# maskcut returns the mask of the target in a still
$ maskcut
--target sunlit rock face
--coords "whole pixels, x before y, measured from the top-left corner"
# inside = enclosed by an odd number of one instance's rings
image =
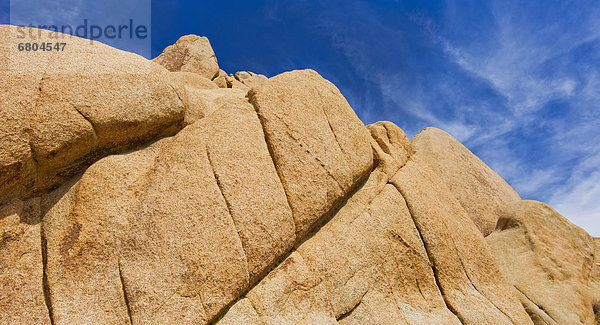
[[[391,121],[364,126],[336,86],[312,70],[290,71],[270,78],[244,71],[229,75],[219,68],[208,39],[193,35],[184,36],[153,61],[79,38],[68,38],[66,52],[52,55],[37,53],[34,60],[19,58],[13,51],[15,26],[0,26],[2,106],[0,141],[0,323],[5,324],[566,324],[593,324],[600,304],[599,242],[542,203],[522,200],[508,184],[449,134],[430,127],[411,139]]]

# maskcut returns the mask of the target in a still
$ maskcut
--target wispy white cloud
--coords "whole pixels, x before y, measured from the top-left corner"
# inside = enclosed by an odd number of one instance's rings
[[[358,74],[377,87],[384,99],[396,109],[382,114],[400,123],[410,136],[429,124],[444,129],[471,148],[487,163],[510,182],[524,198],[541,200],[550,203],[567,217],[596,235],[595,229],[600,229],[600,204],[591,198],[600,196],[600,164],[590,164],[587,158],[600,153],[600,66],[584,62],[586,58],[600,57],[600,45],[586,50],[582,62],[575,52],[589,44],[600,43],[600,4],[590,2],[577,6],[557,2],[551,6],[502,0],[489,2],[489,21],[475,39],[462,39],[465,6],[457,5],[455,1],[447,1],[443,17],[429,17],[427,12],[418,10],[407,15],[408,19],[420,29],[462,73],[488,87],[499,100],[490,102],[481,95],[475,95],[469,85],[460,84],[452,70],[434,75],[435,79],[424,82],[413,76],[421,70],[400,71],[398,66],[390,67],[378,55],[385,55],[376,38],[349,31],[346,24],[328,21],[323,29],[345,55]],[[398,41],[388,50],[397,52],[399,58],[412,55],[411,43],[405,44],[406,31],[386,25],[367,3],[359,3],[354,9],[352,19],[376,30],[381,39]],[[447,31],[456,28],[453,34]]]
[[[597,166],[600,166],[600,154],[584,161],[575,172],[572,178],[563,186],[557,189],[556,193],[549,199],[549,204],[554,207],[557,211],[565,216],[575,216],[575,222],[580,226],[587,230],[590,234],[596,237],[600,237],[600,171]]]

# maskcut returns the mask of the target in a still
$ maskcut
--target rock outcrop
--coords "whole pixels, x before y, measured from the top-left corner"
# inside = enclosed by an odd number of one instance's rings
[[[97,42],[65,36],[65,50],[57,54],[41,51],[24,53],[17,50],[17,43],[22,41],[16,27],[3,25],[0,29],[0,75],[0,101],[2,105],[0,112],[0,204],[12,198],[22,199],[41,194],[63,183],[79,171],[101,156],[130,149],[168,135],[173,135],[183,127],[184,107],[168,79],[168,71],[138,55],[118,50]],[[55,41],[50,32],[39,30],[41,37],[38,41]]]
[[[504,180],[460,143],[444,131],[434,128],[426,128],[414,137],[411,142],[416,157],[423,163],[433,169],[452,192],[485,237],[493,231],[501,212],[513,203],[520,201],[520,197]]]
[[[505,279],[517,289],[522,303],[536,324],[594,324],[594,303],[598,302],[591,284],[596,252],[593,240],[584,230],[574,225],[550,207],[542,203],[534,201],[522,201],[515,204],[503,213],[494,232],[486,238],[495,255]]]
[[[53,56],[35,52],[35,61],[15,54],[14,26],[1,26],[2,107],[0,127],[0,323],[5,324],[577,324],[594,324],[600,303],[600,243],[541,202],[522,201],[509,185],[456,140],[441,130],[427,128],[412,139],[390,121],[364,126],[338,89],[313,70],[286,72],[271,78],[247,72],[228,75],[219,68],[207,38],[186,35],[153,61],[77,38],[68,38],[68,51]]]
[[[260,74],[256,74],[252,72],[248,71],[240,71],[235,73],[235,79],[239,81],[243,84],[250,88],[257,86],[269,79],[265,76]]]
[[[217,60],[209,41],[206,37],[201,37],[194,35],[187,35],[182,37],[174,44],[169,46],[156,58],[153,61],[163,66],[168,70],[172,72],[178,71],[193,72],[211,80],[215,78],[219,73],[219,68]]]

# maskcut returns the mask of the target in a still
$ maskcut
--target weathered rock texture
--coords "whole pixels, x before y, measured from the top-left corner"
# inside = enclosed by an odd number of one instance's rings
[[[64,52],[54,53],[41,51],[24,53],[17,50],[17,44],[22,41],[16,27],[3,25],[0,29],[0,88],[0,101],[2,105],[0,112],[0,204],[12,198],[26,198],[39,194],[62,183],[101,156],[129,149],[165,135],[171,135],[181,129],[184,116],[184,107],[168,79],[168,72],[161,67],[137,55],[121,51],[97,42],[66,36],[63,40],[66,44]],[[42,35],[37,41],[56,41],[49,32],[32,29],[33,33]]]
[[[353,187],[371,171],[373,162],[369,133],[336,87],[311,70],[285,72],[250,90],[249,99],[254,106],[263,125],[265,136],[287,195],[294,217],[298,239],[304,238],[314,221],[324,216],[330,209],[343,200]]]
[[[246,71],[230,75],[219,69],[208,40],[189,34],[152,61],[99,44],[74,38],[68,40],[68,51],[58,54],[32,53],[27,59],[15,52],[15,27],[3,26],[0,38],[2,102],[0,137],[0,324],[566,324],[594,324],[594,308],[600,308],[600,253],[590,236],[543,204],[521,200],[503,180],[451,136],[429,127],[411,140],[391,121],[364,126],[337,88],[313,70],[287,72],[269,79]]]
[[[187,35],[182,37],[174,44],[169,46],[156,58],[153,61],[163,66],[170,71],[176,71],[193,72],[211,80],[219,75],[219,68],[217,60],[209,41],[206,37],[201,37],[194,35]]]
[[[547,205],[534,201],[523,201],[515,204],[503,213],[494,232],[486,238],[495,253],[505,279],[517,289],[522,303],[536,324],[594,324],[593,306],[595,302],[591,273],[594,267],[596,251],[593,240],[585,231],[574,225]]]
[[[26,201],[15,200],[0,207],[0,324],[46,324],[50,322],[49,312],[45,304],[43,286],[43,264],[42,251],[40,243],[40,226],[41,210],[39,197]]]
[[[258,74],[248,71],[240,71],[235,73],[235,79],[239,81],[245,85],[251,88],[260,84],[264,82],[269,79],[266,76]]]
[[[520,201],[520,197],[505,181],[460,143],[444,131],[434,128],[426,128],[414,137],[411,142],[416,157],[436,172],[452,192],[484,236],[488,235],[494,229],[500,213],[512,203]]]
[[[596,322],[598,324],[600,324],[600,238],[594,238],[596,252],[595,257],[595,262],[592,268],[592,271],[590,276],[592,284],[592,290],[594,305],[594,310]]]

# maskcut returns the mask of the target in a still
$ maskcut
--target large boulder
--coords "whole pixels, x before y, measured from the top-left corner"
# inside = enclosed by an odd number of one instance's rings
[[[481,324],[594,324],[594,312],[600,313],[600,244],[543,203],[524,201],[502,179],[448,134],[429,127],[409,141],[404,132],[390,121],[364,126],[336,87],[312,70],[294,71],[269,78],[242,71],[232,76],[219,69],[207,39],[186,35],[153,62],[97,43],[73,37],[65,39],[66,49],[61,53],[19,52],[17,27],[0,26],[0,104],[0,300],[0,324],[69,324],[78,323],[155,324]],[[47,31],[24,29],[43,36]]]
[[[449,309],[456,314],[463,324],[530,324],[531,321],[518,300],[516,290],[505,282],[495,261],[494,256],[479,230],[471,220],[469,215],[440,176],[428,165],[413,155],[407,163],[393,177],[390,181],[402,194],[428,253],[439,288]]]
[[[154,322],[167,323],[206,323],[239,295],[280,256],[289,250],[295,239],[293,219],[281,184],[265,143],[260,123],[251,105],[247,103],[222,109],[186,128],[174,137],[162,140],[145,149],[128,154],[107,157],[90,167],[79,181],[44,218],[43,233],[47,243],[49,300],[53,310],[55,324],[88,323]]]
[[[403,130],[391,122],[386,121],[382,121],[367,126],[372,137],[372,144],[374,155],[378,165],[389,177],[393,177],[396,172],[407,163],[412,153],[412,146]]]
[[[172,72],[169,76],[175,88],[185,107],[185,115],[183,125],[187,126],[204,117],[226,104],[241,101],[247,103],[246,94],[248,92],[240,89],[219,88],[214,82],[195,73],[189,72]]]
[[[211,80],[218,76],[219,72],[218,62],[210,43],[206,37],[202,37],[195,35],[186,35],[177,40],[176,43],[165,48],[161,54],[153,60],[155,62],[163,66],[170,71],[180,71],[196,73]]]
[[[485,236],[492,232],[501,212],[511,204],[520,201],[520,197],[509,184],[459,142],[447,133],[436,128],[426,128],[414,137],[411,142],[415,157],[435,171],[443,182],[447,185],[466,211],[471,219]]]
[[[372,170],[373,160],[369,131],[365,127],[337,88],[314,71],[310,70],[284,72],[251,89],[248,95],[257,112],[263,126],[266,140],[286,192],[295,219],[297,239],[303,238],[320,218],[324,216],[338,203]]]
[[[58,33],[59,41],[66,43],[63,52],[34,51],[18,51],[18,42],[24,42],[17,27],[2,25],[0,29],[0,101],[2,105],[0,112],[0,204],[13,198],[22,199],[41,194],[61,184],[95,160],[105,155],[129,149],[177,132],[183,126],[184,106],[167,77],[168,71],[138,55],[121,51],[100,43]],[[56,42],[57,38],[51,32],[34,29],[24,29],[35,34],[37,42]]]
[[[485,239],[492,249],[505,279],[518,290],[521,301],[536,324],[594,324],[594,302],[599,301],[594,298],[591,275],[594,268],[595,247],[592,239],[584,230],[574,225],[550,207],[540,202],[532,201],[523,201],[514,204],[501,215],[496,230]]]
[[[361,149],[353,142],[368,134],[365,128],[345,129],[340,125],[362,125],[339,93],[328,87],[314,106],[279,107],[277,115],[271,116],[269,91],[277,91],[277,85],[258,91],[260,108],[254,107],[244,98],[224,102],[212,113],[188,126],[173,137],[161,140],[143,149],[126,154],[106,157],[88,168],[79,181],[70,187],[44,217],[42,224],[43,250],[47,252],[45,271],[48,289],[47,298],[55,325],[85,322],[118,323],[131,321],[135,323],[208,323],[215,319],[225,308],[257,282],[300,240],[299,230],[306,234],[355,187],[370,170],[372,165],[371,148]],[[328,161],[331,168],[348,170],[348,177],[334,197],[323,197],[319,212],[309,215],[300,228],[289,202],[296,202],[289,189],[300,189],[306,182],[287,173],[290,166],[272,159],[271,152],[283,149],[292,161],[306,160],[307,149],[312,150],[309,161]],[[329,84],[313,72],[306,78],[297,78],[288,101],[305,100],[298,95]],[[288,131],[293,127],[295,138],[311,146],[303,147],[296,141],[272,142]],[[314,174],[304,169],[311,182],[327,184],[329,175],[323,172]],[[312,135],[329,141],[337,160],[331,160],[329,148],[316,147]],[[310,187],[292,194],[309,198],[316,189]],[[264,125],[265,117],[278,122],[283,131]],[[306,116],[304,130],[292,119],[299,115]],[[318,131],[315,126],[330,124],[324,133],[308,134]],[[256,110],[266,114],[260,120]],[[232,91],[226,88],[209,91]]]
[[[219,324],[472,324],[531,324],[530,319],[518,299],[516,290],[504,282],[492,254],[483,237],[451,192],[427,166],[411,160],[408,141],[396,126],[388,122],[368,127],[377,140],[373,143],[379,165],[368,179],[317,232],[305,241],[275,269],[231,307],[220,320]],[[394,164],[400,169],[390,170],[391,162],[396,156],[401,160]]]

